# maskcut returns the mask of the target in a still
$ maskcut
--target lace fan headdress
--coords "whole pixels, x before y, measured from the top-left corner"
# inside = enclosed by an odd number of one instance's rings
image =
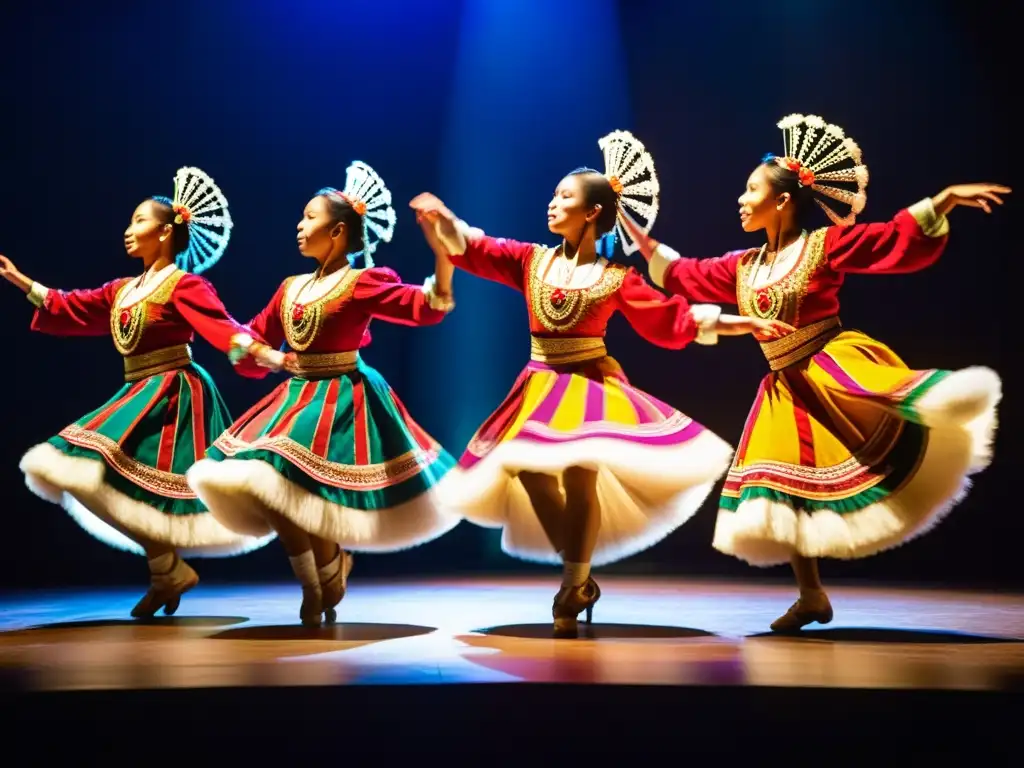
[[[360,161],[355,161],[346,170],[346,185],[343,190],[328,187],[321,190],[318,194],[334,194],[347,201],[360,216],[363,226],[364,260],[367,267],[374,266],[372,255],[381,241],[390,242],[394,233],[396,221],[396,214],[392,204],[392,195],[379,175],[372,167]]]
[[[599,146],[604,155],[605,174],[617,194],[620,210],[627,208],[639,217],[637,224],[646,235],[652,228],[658,212],[660,187],[651,154],[645,149],[644,145],[629,132],[620,130],[610,133],[599,140]],[[622,223],[621,213],[617,212],[615,231],[622,244],[623,252],[628,255],[639,250],[639,244],[634,241]]]
[[[185,251],[176,255],[175,262],[180,269],[197,274],[201,273],[213,265],[220,259],[227,247],[233,225],[225,196],[211,177],[197,167],[183,167],[176,172],[174,183],[174,196],[172,202],[175,224],[187,224],[189,235],[189,245]]]
[[[862,162],[861,149],[853,139],[846,136],[842,128],[825,122],[820,116],[792,114],[785,117],[777,124],[784,136],[784,153],[783,157],[771,156],[776,163],[797,173],[801,186],[808,186],[816,193],[814,200],[834,224],[842,226],[852,225],[866,205],[866,188],[869,180],[868,169]],[[849,207],[849,212],[841,217],[823,197],[839,202]],[[839,187],[835,183],[846,185]]]

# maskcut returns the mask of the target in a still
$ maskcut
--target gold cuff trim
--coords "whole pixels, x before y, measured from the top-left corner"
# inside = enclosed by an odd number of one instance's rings
[[[125,381],[130,382],[139,380],[157,374],[185,367],[193,362],[189,345],[185,344],[156,350],[138,355],[124,356]]]
[[[29,291],[26,296],[29,302],[33,304],[37,308],[42,308],[50,289],[39,283],[33,281]]]
[[[843,330],[839,319],[836,315],[826,319],[801,328],[780,339],[761,343],[760,345],[772,371],[780,371],[821,351],[830,340]]]
[[[531,360],[552,365],[560,365],[576,363],[603,358],[607,355],[604,339],[599,337],[559,337],[555,338],[531,336]]]
[[[294,364],[288,368],[289,372],[302,378],[329,378],[353,371],[357,368],[360,358],[357,350],[336,353],[297,353]]]

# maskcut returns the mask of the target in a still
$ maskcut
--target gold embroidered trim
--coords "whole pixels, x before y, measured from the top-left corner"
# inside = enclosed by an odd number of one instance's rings
[[[149,305],[162,305],[167,303],[178,283],[186,273],[181,270],[175,270],[162,281],[153,292],[139,300],[129,307],[121,307],[121,301],[132,281],[126,278],[117,290],[110,314],[110,327],[115,346],[122,355],[130,355],[138,345],[148,324]],[[127,312],[126,322],[121,323],[121,314]]]
[[[295,301],[291,289],[297,277],[292,276],[286,281],[281,304],[281,319],[287,342],[294,351],[301,352],[309,348],[320,331],[327,315],[337,311],[343,303],[349,299],[357,280],[365,270],[346,267],[346,272],[334,287],[320,298],[305,304]],[[310,276],[305,283],[294,292],[295,297],[312,282],[315,276]],[[327,304],[339,303],[328,308]]]
[[[233,456],[240,452],[254,450],[266,450],[277,454],[295,464],[317,481],[334,487],[353,490],[369,490],[396,485],[413,477],[438,459],[441,447],[435,443],[429,450],[416,448],[384,463],[361,465],[351,465],[332,462],[315,454],[288,437],[262,437],[250,443],[226,433],[218,438],[214,445],[226,455]]]
[[[607,355],[604,339],[599,337],[570,337],[550,338],[531,336],[531,360],[555,365],[576,363],[601,358]]]
[[[125,453],[117,442],[107,437],[72,424],[60,432],[59,436],[68,442],[100,453],[112,468],[138,486],[162,497],[192,500],[197,498],[189,486],[185,476],[159,470],[142,463]]]
[[[156,374],[184,367],[192,363],[192,356],[190,346],[186,344],[182,344],[138,355],[124,356],[125,382],[136,381]]]
[[[823,228],[811,233],[807,238],[798,262],[789,274],[764,287],[752,288],[749,283],[751,266],[758,262],[748,254],[740,259],[737,269],[737,299],[741,314],[764,319],[778,319],[793,325],[798,325],[800,308],[806,295],[810,278],[825,261],[824,242],[827,229]]]
[[[761,343],[761,348],[772,371],[778,371],[807,358],[822,350],[832,338],[843,330],[838,316],[833,316],[801,328],[783,338]]]
[[[296,355],[296,364],[288,369],[293,375],[305,378],[329,378],[353,371],[357,368],[359,360],[359,354],[357,350],[336,353],[302,353]]]
[[[557,288],[544,282],[540,273],[542,264],[551,262],[545,256],[554,253],[554,249],[548,249],[543,246],[536,246],[528,265],[529,307],[532,313],[546,330],[555,333],[570,331],[588,315],[592,307],[616,292],[621,286],[627,272],[625,268],[610,263],[605,265],[603,273],[594,285],[583,288]]]

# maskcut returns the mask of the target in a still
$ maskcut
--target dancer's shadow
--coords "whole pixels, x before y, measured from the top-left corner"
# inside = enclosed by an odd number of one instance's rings
[[[848,643],[922,644],[988,644],[1024,642],[1020,639],[980,635],[944,630],[912,630],[866,627],[837,627],[780,633],[770,632],[751,635],[752,638],[762,638],[773,637]]]
[[[210,635],[208,639],[223,639],[249,641],[256,640],[267,641],[314,640],[364,644],[420,636],[435,632],[437,628],[414,625],[340,622],[319,627],[305,627],[298,623],[283,625],[256,625],[233,628]]]
[[[670,626],[597,623],[589,625],[579,622],[579,639],[588,640],[606,640],[683,639],[701,637],[715,637],[713,633],[698,629]],[[552,623],[530,624],[506,625],[472,630],[475,634],[526,639],[552,639]]]
[[[8,635],[18,632],[34,632],[41,631],[127,627],[150,627],[211,628],[241,624],[249,621],[248,617],[228,616],[166,616],[158,615],[151,618],[129,619],[104,619],[55,622],[34,625],[7,631],[2,634]]]

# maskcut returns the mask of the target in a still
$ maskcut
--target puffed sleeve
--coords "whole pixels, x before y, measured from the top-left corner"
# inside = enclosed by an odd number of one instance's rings
[[[31,323],[30,329],[51,335],[64,336],[102,336],[110,333],[110,313],[118,290],[127,280],[119,279],[93,289],[65,291],[48,288],[34,281],[27,298],[36,308]]]
[[[889,222],[858,224],[846,227],[830,227],[826,234],[824,248],[830,267],[837,272],[888,274],[910,273],[921,270],[935,263],[943,252],[948,239],[949,225],[946,217],[937,215],[929,197],[906,209],[902,210]]]
[[[353,303],[367,315],[371,317],[406,326],[421,326],[438,324],[447,315],[443,309],[436,309],[431,306],[430,280],[424,287],[402,283],[398,274],[393,269],[376,267],[365,270],[359,277],[354,288],[352,298]]]
[[[683,296],[668,297],[651,287],[634,269],[630,267],[617,294],[617,308],[637,332],[648,341],[660,347],[671,349],[681,349],[693,341],[704,344],[713,344],[717,339],[714,329],[721,313],[720,307],[712,305],[690,305]]]
[[[659,243],[655,249],[649,265],[649,272],[652,282],[672,294],[684,297],[691,301],[736,304],[737,265],[746,251],[742,250],[729,252],[720,257],[705,259],[685,258],[663,243]]]
[[[172,302],[175,308],[196,333],[218,350],[231,356],[237,373],[250,378],[263,378],[269,373],[269,369],[259,366],[251,356],[239,353],[239,347],[249,345],[254,342],[263,343],[263,337],[253,329],[239,324],[227,311],[211,283],[204,278],[191,274],[185,274],[177,284],[172,295]]]
[[[509,239],[489,237],[478,230],[466,230],[472,233],[466,239],[466,248],[463,253],[450,255],[450,259],[456,267],[482,278],[501,283],[518,291],[523,292],[525,266],[536,248],[535,244],[521,242]]]

